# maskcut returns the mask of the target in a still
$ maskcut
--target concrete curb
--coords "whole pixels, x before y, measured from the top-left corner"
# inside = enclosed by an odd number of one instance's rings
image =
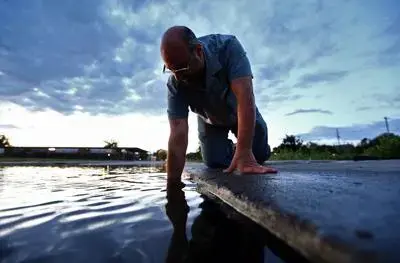
[[[278,169],[279,173],[274,175],[252,175],[224,174],[219,170],[209,169],[199,166],[187,170],[188,177],[196,183],[200,193],[210,197],[217,198],[261,226],[274,236],[283,241],[311,262],[341,263],[356,262],[400,262],[400,252],[396,247],[400,242],[399,228],[400,222],[400,194],[398,190],[400,186],[400,161],[389,161],[348,162],[340,163],[329,162],[319,163],[291,163],[270,165]]]

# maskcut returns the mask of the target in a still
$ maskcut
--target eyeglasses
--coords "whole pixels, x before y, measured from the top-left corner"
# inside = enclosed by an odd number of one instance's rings
[[[191,68],[188,66],[187,67],[175,70],[173,70],[166,68],[165,64],[163,67],[163,73],[178,73],[183,71],[187,71]]]
[[[192,61],[193,57],[194,56],[192,56],[189,61],[187,66],[186,67],[174,70],[168,69],[164,64],[163,69],[163,73],[176,73],[188,71],[190,70],[190,65]]]

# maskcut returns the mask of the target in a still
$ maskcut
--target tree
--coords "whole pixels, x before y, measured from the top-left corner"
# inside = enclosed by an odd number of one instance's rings
[[[4,135],[0,135],[0,148],[12,147],[11,146],[11,145],[8,138]]]
[[[114,140],[109,140],[111,141],[103,141],[107,144],[103,147],[106,148],[110,149],[114,149],[118,148],[118,142]]]
[[[201,161],[202,159],[201,149],[200,145],[199,145],[195,152],[191,152],[186,155],[187,160],[194,161]]]
[[[156,158],[159,160],[163,160],[164,162],[167,158],[167,151],[163,149],[160,149],[156,151]]]
[[[295,151],[296,150],[297,150],[301,147],[303,143],[301,139],[293,135],[286,135],[284,139],[283,138],[282,146],[283,144],[284,148],[288,148]]]
[[[368,156],[372,156],[383,159],[389,159],[400,158],[400,136],[398,136],[392,133],[385,133],[378,136],[371,140],[368,147],[364,150],[364,154]]]

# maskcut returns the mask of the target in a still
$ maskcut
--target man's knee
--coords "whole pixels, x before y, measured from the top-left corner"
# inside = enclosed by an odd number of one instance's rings
[[[262,149],[259,149],[253,150],[253,153],[257,162],[257,163],[262,164],[270,158],[271,154],[271,150],[269,145],[267,144],[266,148]]]
[[[225,168],[229,167],[231,161],[233,156],[233,142],[228,139],[222,140],[224,139],[212,138],[203,138],[200,142],[200,148],[202,159],[204,164],[210,168]]]
[[[270,158],[271,154],[271,149],[268,140],[268,129],[267,125],[263,119],[260,119],[256,124],[255,131],[255,135],[253,139],[253,153],[257,162],[260,164],[262,164]]]
[[[203,163],[209,168],[216,169],[224,169],[230,167],[228,166],[230,165],[225,162],[217,160],[203,159]]]

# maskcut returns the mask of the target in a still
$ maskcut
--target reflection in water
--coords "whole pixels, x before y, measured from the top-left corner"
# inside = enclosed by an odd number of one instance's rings
[[[230,214],[223,212],[218,204],[200,195],[191,181],[184,181],[185,186],[169,184],[166,190],[165,172],[156,167],[122,167],[118,168],[106,167],[8,167],[0,170],[0,263],[29,262],[75,262],[203,262],[282,262],[269,251],[255,229],[247,226],[240,221],[232,220]]]
[[[243,225],[236,221],[228,219],[226,214],[220,210],[218,204],[205,197],[200,206],[202,210],[193,223],[192,228],[192,238],[188,241],[186,234],[186,226],[187,216],[189,209],[186,202],[184,193],[179,185],[169,185],[167,192],[167,199],[166,212],[173,225],[173,233],[167,256],[166,262],[238,262],[253,262],[255,263],[264,262],[264,245],[261,239]]]

